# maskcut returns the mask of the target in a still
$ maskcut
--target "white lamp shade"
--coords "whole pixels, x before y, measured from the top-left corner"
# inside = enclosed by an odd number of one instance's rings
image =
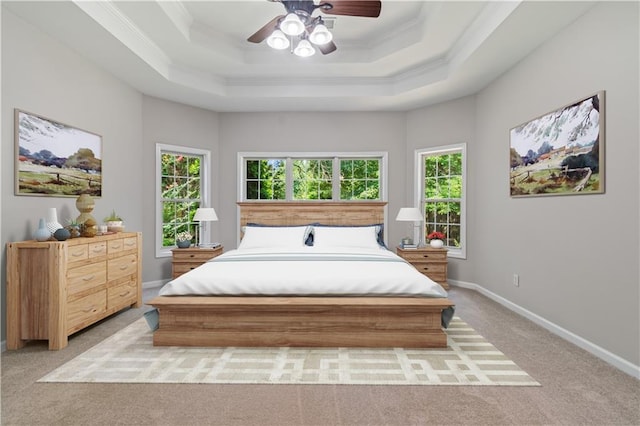
[[[198,208],[194,216],[194,221],[201,221],[199,222],[208,221],[216,221],[219,219],[218,218],[214,209],[215,208]]]
[[[313,43],[317,45],[324,45],[332,40],[332,34],[328,30],[325,25],[321,24],[317,24],[308,39]]]
[[[423,217],[421,213],[418,208],[412,207],[405,208],[400,209],[396,218],[396,221],[411,221],[415,222],[422,221]]]
[[[285,18],[280,24],[280,29],[286,34],[292,36],[296,36],[300,34],[305,30],[305,26],[298,16],[294,13],[289,13]]]
[[[315,54],[315,50],[309,41],[305,39],[302,39],[294,51],[294,54],[301,57],[309,57]]]
[[[290,46],[290,42],[286,35],[280,30],[275,30],[267,39],[267,44],[271,47],[278,50],[286,49]]]

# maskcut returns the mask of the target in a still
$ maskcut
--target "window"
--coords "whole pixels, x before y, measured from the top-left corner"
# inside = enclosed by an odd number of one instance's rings
[[[387,153],[285,153],[239,153],[239,169],[241,173],[239,200],[325,200],[329,201],[352,200],[384,200],[386,196],[383,183],[387,160]]]
[[[446,237],[444,242],[449,251],[449,256],[454,257],[466,258],[465,235],[466,223],[465,219],[466,143],[416,151],[417,188],[419,192],[416,195],[417,201],[423,206],[424,218],[424,234],[427,235],[434,231],[442,232]]]
[[[210,157],[209,151],[185,147],[156,144],[156,186],[157,190],[156,235],[156,255],[159,257],[172,255],[170,250],[176,246],[176,235],[181,232],[190,232],[195,238],[196,230],[196,224],[193,219],[196,209],[202,205],[207,205],[206,194],[208,194],[208,181]]]

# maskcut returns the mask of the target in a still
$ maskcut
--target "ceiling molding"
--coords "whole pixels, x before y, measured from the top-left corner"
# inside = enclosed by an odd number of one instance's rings
[[[194,21],[193,17],[186,8],[181,0],[174,0],[172,1],[161,1],[157,2],[160,7],[174,25],[178,31],[183,36],[186,41],[191,41],[190,32],[190,28]]]
[[[151,40],[115,6],[113,2],[109,0],[86,2],[88,1],[73,0],[74,4],[83,11],[123,44],[128,47],[131,51],[144,61],[163,77],[168,78],[169,72],[169,65],[171,61],[168,55],[158,46]]]

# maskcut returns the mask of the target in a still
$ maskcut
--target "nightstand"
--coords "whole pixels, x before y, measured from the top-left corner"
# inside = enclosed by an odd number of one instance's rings
[[[447,278],[447,268],[448,264],[447,255],[447,249],[441,248],[434,248],[428,246],[412,249],[403,249],[400,247],[396,247],[396,253],[401,257],[413,265],[417,270],[442,286],[445,290],[449,289]]]
[[[172,278],[174,279],[187,272],[201,265],[207,261],[218,256],[223,253],[223,247],[219,246],[215,248],[204,248],[196,247],[172,249]]]

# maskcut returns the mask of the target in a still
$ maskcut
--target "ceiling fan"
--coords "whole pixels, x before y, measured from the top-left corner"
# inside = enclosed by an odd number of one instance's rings
[[[268,0],[282,3],[286,10],[286,15],[279,15],[274,18],[247,39],[249,42],[260,43],[266,39],[269,46],[275,49],[285,49],[290,47],[294,41],[300,40],[296,47],[292,49],[292,53],[304,57],[310,56],[315,53],[314,44],[325,55],[338,49],[332,40],[333,36],[326,27],[321,16],[313,16],[314,12],[319,9],[322,13],[330,15],[340,15],[377,18],[380,14],[381,8],[381,1],[356,0],[322,0],[317,4],[312,0]]]

